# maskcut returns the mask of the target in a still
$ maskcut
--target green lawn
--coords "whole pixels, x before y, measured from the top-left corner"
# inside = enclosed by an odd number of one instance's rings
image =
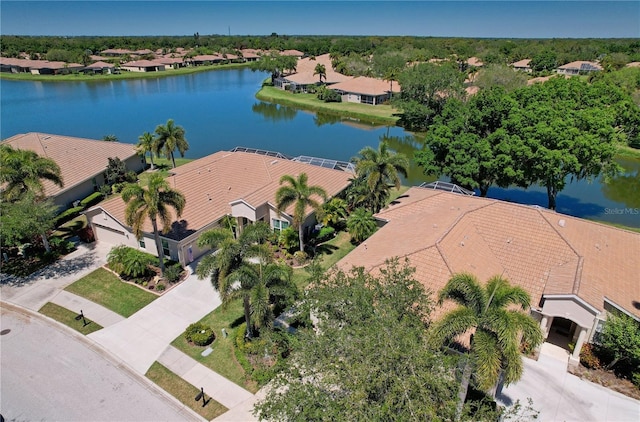
[[[244,321],[242,302],[238,299],[218,308],[199,321],[212,327],[216,336],[215,340],[211,345],[213,352],[204,358],[201,354],[205,347],[191,346],[185,339],[183,334],[173,341],[172,345],[185,353],[200,363],[242,387],[254,393],[258,390],[257,384],[245,376],[245,372],[234,356],[233,340],[236,327]],[[226,339],[222,334],[222,327],[229,333]]]
[[[145,375],[156,384],[191,409],[207,420],[211,420],[224,413],[229,409],[212,399],[202,408],[202,401],[196,402],[194,399],[201,391],[175,374],[158,362],[154,362]],[[209,399],[208,394],[205,398]]]
[[[86,335],[103,328],[102,326],[86,318],[85,319],[88,324],[84,325],[83,319],[77,320],[76,318],[78,314],[56,304],[48,302],[39,310],[39,312],[74,329],[82,334]]]
[[[29,73],[22,73],[16,74],[4,72],[0,74],[0,79],[57,82],[82,81],[105,81],[129,79],[136,79],[155,78],[191,74],[201,72],[231,69],[248,67],[250,63],[232,63],[221,65],[195,66],[158,72],[133,72],[123,71],[118,74],[92,75],[88,74],[87,75],[78,73],[65,75],[33,75]]]
[[[122,281],[112,273],[102,268],[99,268],[81,279],[68,286],[65,290],[83,297],[101,305],[127,318],[159,297],[134,286],[126,283]]]
[[[287,105],[297,106],[309,110],[326,112],[339,115],[343,117],[360,119],[362,122],[376,124],[389,124],[394,125],[399,118],[393,114],[400,112],[390,105],[379,105],[375,106],[364,104],[346,102],[336,103],[326,103],[317,99],[316,94],[295,94],[270,86],[263,86],[261,90],[255,96],[261,100]]]

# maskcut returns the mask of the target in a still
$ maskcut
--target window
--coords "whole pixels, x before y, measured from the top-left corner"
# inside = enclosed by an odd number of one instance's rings
[[[146,246],[144,239],[140,239],[139,242],[139,247],[141,248],[145,248]]]
[[[166,257],[170,257],[170,251],[168,241],[163,239],[161,242],[162,243],[163,253],[165,256]]]
[[[285,229],[289,227],[291,225],[286,221],[276,219],[272,219],[272,224],[274,232],[275,232],[279,233],[280,231]]]

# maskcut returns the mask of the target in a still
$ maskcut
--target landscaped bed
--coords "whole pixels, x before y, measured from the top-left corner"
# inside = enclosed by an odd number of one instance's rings
[[[117,276],[103,268],[99,268],[79,280],[68,286],[65,290],[83,297],[101,305],[125,317],[130,316],[150,303],[158,297],[158,296],[132,285],[122,282]]]

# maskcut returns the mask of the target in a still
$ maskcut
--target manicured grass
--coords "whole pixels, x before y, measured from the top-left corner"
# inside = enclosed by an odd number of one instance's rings
[[[113,274],[103,268],[99,268],[81,279],[68,286],[65,290],[83,297],[101,305],[125,317],[130,316],[150,303],[158,297],[158,296],[123,282]]]
[[[78,320],[76,318],[78,314],[56,304],[48,302],[39,310],[39,312],[74,329],[82,334],[86,335],[103,328],[103,327],[85,317],[85,319],[88,324],[85,326],[82,319]]]
[[[326,103],[317,99],[316,94],[295,94],[270,86],[264,86],[255,96],[261,100],[295,106],[309,110],[326,112],[342,116],[343,117],[360,119],[363,123],[395,124],[399,118],[393,114],[400,112],[390,105],[379,105],[375,106],[364,104],[346,102],[336,103]]]
[[[638,149],[632,148],[626,145],[619,145],[616,152],[616,157],[629,158],[640,159],[640,149]]]
[[[248,67],[250,63],[233,63],[229,64],[201,66],[194,66],[172,70],[156,72],[133,72],[123,71],[119,74],[91,75],[79,74],[57,75],[33,75],[29,73],[22,73],[16,74],[4,72],[0,74],[0,79],[20,80],[29,81],[66,82],[73,81],[105,81],[114,80],[133,79],[156,78],[190,74],[208,71],[224,70],[231,69]]]
[[[254,393],[259,389],[254,381],[248,379],[242,366],[235,360],[233,340],[236,328],[244,321],[242,302],[238,299],[218,308],[199,321],[213,328],[216,338],[211,346],[214,352],[204,358],[201,354],[205,347],[192,346],[185,339],[183,334],[173,341],[172,345],[188,355],[200,363],[242,387]],[[223,327],[229,335],[226,339],[222,334]]]
[[[206,396],[209,400],[206,405],[202,408],[202,401],[196,402],[194,399],[201,391],[175,374],[158,362],[154,362],[145,375],[160,387],[207,420],[211,420],[224,413],[229,410],[225,406]]]
[[[73,236],[77,232],[87,226],[88,223],[85,215],[80,215],[65,223],[60,226],[52,233],[51,237],[61,237],[66,239]]]

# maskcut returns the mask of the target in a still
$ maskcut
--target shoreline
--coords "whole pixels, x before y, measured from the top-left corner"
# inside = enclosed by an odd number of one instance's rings
[[[180,76],[203,72],[236,69],[249,68],[250,64],[248,61],[244,63],[237,63],[195,66],[181,68],[154,72],[137,72],[123,71],[117,74],[89,74],[75,73],[63,75],[35,75],[28,73],[0,73],[0,80],[5,80],[35,82],[100,82],[118,80],[126,80]]]

